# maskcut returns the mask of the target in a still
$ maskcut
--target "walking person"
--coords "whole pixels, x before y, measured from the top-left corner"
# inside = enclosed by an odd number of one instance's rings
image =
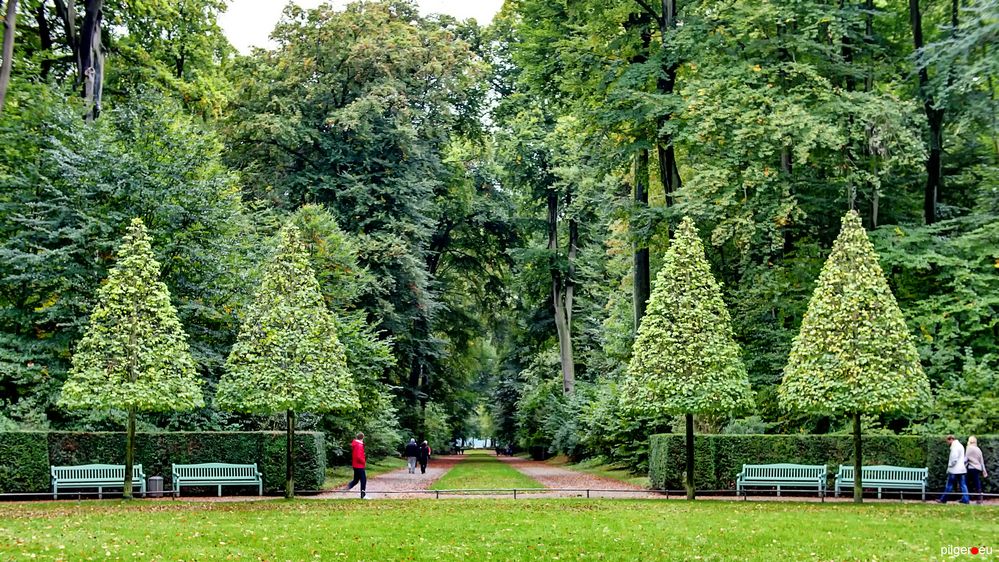
[[[962,495],[960,502],[964,504],[970,503],[966,481],[967,470],[965,452],[963,445],[952,435],[948,435],[946,439],[950,447],[950,453],[947,472],[948,477],[944,492],[937,503],[946,503],[949,494],[955,485],[959,484]]]
[[[421,472],[421,474],[425,474],[427,465],[432,451],[427,441],[423,441],[419,449],[419,458],[418,456]]]
[[[968,487],[972,494],[977,492],[978,496],[977,504],[981,505],[983,502],[983,485],[982,478],[987,478],[988,474],[984,459],[983,453],[977,444],[977,438],[971,435],[968,439],[968,445],[966,451],[967,469]]]
[[[348,485],[347,490],[351,490],[356,484],[360,483],[360,495],[361,499],[370,499],[366,497],[366,460],[363,441],[364,437],[364,433],[358,433],[351,444],[352,454],[352,464],[354,476],[353,480]]]
[[[419,447],[417,444],[415,439],[411,438],[408,444],[406,445],[404,454],[407,459],[408,471],[410,474],[414,474],[419,453]]]

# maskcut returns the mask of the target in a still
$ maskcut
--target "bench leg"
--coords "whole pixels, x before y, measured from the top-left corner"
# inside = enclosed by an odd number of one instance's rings
[[[258,484],[258,496],[262,496],[262,482]]]
[[[53,491],[53,499],[58,499],[58,490],[57,486],[54,486]]]
[[[882,499],[882,488],[879,487],[878,490],[878,499]]]
[[[222,486],[220,485],[218,485],[218,497],[221,497],[221,490]]]
[[[777,488],[777,497],[781,497],[781,486],[778,485]]]

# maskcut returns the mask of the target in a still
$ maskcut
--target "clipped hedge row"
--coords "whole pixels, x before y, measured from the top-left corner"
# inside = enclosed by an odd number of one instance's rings
[[[786,463],[828,465],[831,485],[840,464],[853,465],[853,441],[850,435],[695,435],[695,485],[699,490],[734,490],[736,477],[744,464]],[[949,457],[949,447],[943,436],[897,436],[873,435],[863,437],[864,465],[879,464],[929,468],[929,488],[942,491],[946,481],[946,470]],[[656,489],[682,489],[685,466],[685,437],[681,434],[659,434],[650,437],[649,469],[650,483]],[[999,480],[992,472],[999,474],[999,435],[978,436],[979,446],[983,452],[991,475],[985,482],[985,492],[999,492]],[[966,436],[958,436],[962,443],[966,443]]]
[[[256,463],[262,474],[265,492],[276,493],[284,488],[286,468],[285,456],[286,436],[284,432],[164,432],[164,433],[136,433],[136,463],[142,463],[146,476],[163,476],[165,489],[172,487],[171,464],[218,462],[242,464]],[[50,491],[50,465],[62,466],[97,463],[104,464],[124,464],[125,436],[124,432],[0,432],[0,493],[42,493]],[[326,465],[325,439],[322,433],[302,432],[295,435],[295,481],[297,490],[319,490],[324,480]]]

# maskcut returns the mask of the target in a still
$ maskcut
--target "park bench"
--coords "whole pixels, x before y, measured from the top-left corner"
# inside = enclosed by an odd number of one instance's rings
[[[70,488],[98,488],[99,498],[102,498],[104,488],[123,488],[125,469],[124,465],[91,464],[87,465],[65,466],[50,466],[52,491],[54,499],[58,499],[60,488],[64,490]],[[132,484],[139,489],[143,496],[146,492],[146,481],[141,464],[134,464]]]
[[[222,485],[256,485],[258,489],[258,495],[262,495],[262,476],[255,464],[201,463],[203,464],[172,464],[172,482],[174,495],[179,497],[181,486],[218,486],[218,496],[222,495]]]
[[[738,494],[745,494],[748,487],[776,487],[778,498],[781,494],[782,488],[813,489],[824,498],[826,490],[827,467],[822,465],[778,464],[754,465],[744,464],[742,470],[737,476],[736,486]]]
[[[928,468],[916,468],[880,465],[862,467],[862,486],[866,488],[877,488],[879,500],[882,496],[882,488],[903,490],[908,489],[921,491],[922,498],[925,502],[928,473]],[[851,489],[854,485],[854,477],[855,471],[853,466],[840,465],[838,473],[835,478],[834,491],[837,498],[840,493],[841,489]]]

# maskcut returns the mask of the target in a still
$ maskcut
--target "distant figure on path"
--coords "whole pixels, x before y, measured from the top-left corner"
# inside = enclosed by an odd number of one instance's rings
[[[961,443],[952,435],[948,435],[946,439],[950,446],[950,453],[947,472],[948,477],[944,492],[937,503],[946,503],[948,495],[957,483],[959,483],[962,495],[961,503],[967,504],[970,503],[966,481],[966,476],[967,470],[966,465],[965,450]]]
[[[969,490],[974,494],[977,490],[978,497],[977,504],[983,504],[983,485],[982,478],[987,478],[988,474],[984,459],[983,453],[977,444],[977,438],[971,435],[968,439],[968,444],[966,452],[968,479],[968,484]]]
[[[347,490],[351,489],[360,481],[360,495],[361,499],[366,499],[366,462],[363,439],[365,434],[359,432],[351,444],[352,454],[352,465],[354,474],[354,478],[348,485]]]
[[[419,449],[419,457],[418,457],[421,470],[421,474],[425,474],[427,465],[432,451],[427,441],[423,441],[423,442]]]
[[[407,459],[408,467],[408,471],[410,474],[414,474],[418,455],[419,455],[419,447],[417,444],[415,439],[411,438],[409,442],[406,446],[404,455]]]

